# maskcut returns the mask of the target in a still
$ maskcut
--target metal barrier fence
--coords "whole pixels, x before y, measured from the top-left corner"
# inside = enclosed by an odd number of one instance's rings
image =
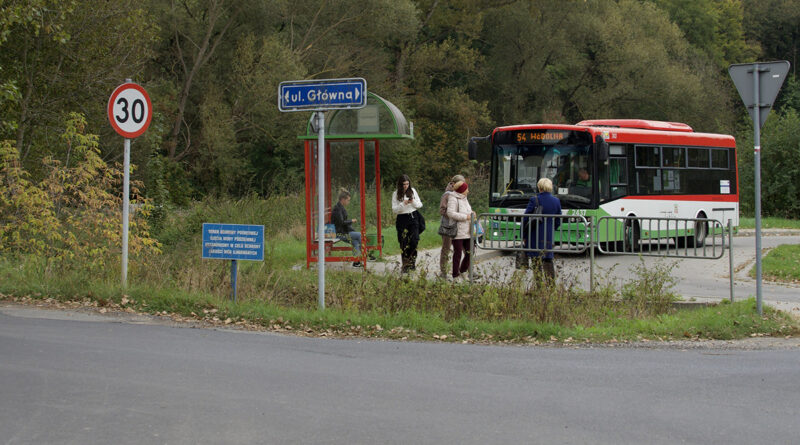
[[[733,229],[730,220],[726,227],[718,220],[699,218],[604,217],[588,220],[582,215],[497,214],[488,213],[477,215],[470,226],[474,245],[479,249],[522,252],[551,252],[561,254],[579,254],[590,251],[590,289],[594,291],[594,248],[605,254],[631,255],[691,259],[720,259],[729,249],[730,285],[730,301],[734,300],[733,259],[732,239]],[[544,241],[549,239],[553,242],[549,249]],[[545,233],[548,229],[553,231],[551,239]],[[478,233],[476,222],[481,226],[483,233]],[[472,262],[470,268],[470,281],[472,281]]]
[[[726,248],[726,230],[720,221],[702,218],[632,217],[607,217],[596,219],[596,237],[598,250],[602,253],[611,254],[653,256],[675,258],[694,258],[717,259],[722,257]]]
[[[483,236],[472,235],[476,240],[477,247],[487,250],[496,250],[526,252],[551,252],[565,254],[579,254],[584,252],[592,245],[591,231],[587,230],[588,224],[585,216],[573,215],[504,214],[495,214],[490,213],[477,215],[477,221],[483,229]],[[546,244],[546,240],[552,241],[552,247],[548,248]],[[553,231],[552,236],[545,233],[549,229]]]

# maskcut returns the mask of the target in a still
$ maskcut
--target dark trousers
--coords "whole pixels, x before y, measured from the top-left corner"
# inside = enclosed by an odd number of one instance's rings
[[[452,243],[453,249],[453,259],[452,274],[453,278],[457,277],[462,273],[469,271],[470,261],[470,249],[471,241],[470,237],[465,239],[453,239]]]
[[[419,221],[410,214],[398,214],[396,221],[396,227],[398,242],[401,248],[402,266],[402,271],[407,272],[411,270],[415,270],[415,266],[417,257],[417,248],[419,240]]]

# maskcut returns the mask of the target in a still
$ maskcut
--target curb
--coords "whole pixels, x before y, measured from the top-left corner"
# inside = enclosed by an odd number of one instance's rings
[[[761,232],[762,236],[800,236],[800,229],[764,229],[762,228]],[[755,236],[755,229],[739,229],[734,236]]]

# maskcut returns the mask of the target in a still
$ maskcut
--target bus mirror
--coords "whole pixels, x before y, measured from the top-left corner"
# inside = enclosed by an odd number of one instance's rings
[[[475,160],[477,159],[478,149],[477,143],[476,141],[471,139],[468,143],[468,156],[469,160]]]
[[[598,136],[596,140],[595,147],[596,152],[597,156],[597,160],[600,162],[604,162],[608,160],[609,156],[609,144],[601,137],[603,136]]]

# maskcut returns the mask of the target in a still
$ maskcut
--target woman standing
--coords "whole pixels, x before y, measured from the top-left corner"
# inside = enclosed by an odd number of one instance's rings
[[[442,234],[442,245],[440,253],[440,275],[442,278],[446,278],[451,248],[453,239],[450,237]],[[465,178],[461,175],[454,175],[446,187],[444,192],[440,200],[440,215],[446,216],[447,210],[447,205],[450,197],[454,191],[453,187],[455,183],[465,181]]]
[[[545,222],[541,227],[538,222],[531,224],[529,233],[523,235],[526,237],[531,236],[526,241],[526,246],[532,246],[532,248],[549,250],[542,255],[538,252],[527,252],[527,257],[541,258],[541,269],[545,277],[552,283],[555,279],[555,270],[553,261],[554,255],[552,250],[554,230],[560,228],[561,218],[544,218]],[[553,187],[552,181],[547,178],[541,178],[537,183],[539,194],[531,197],[524,214],[535,214],[537,207],[541,205],[541,214],[548,215],[561,215],[562,211],[560,200],[552,195]]]
[[[459,181],[453,185],[454,190],[448,201],[446,214],[448,218],[457,221],[457,232],[452,241],[453,249],[453,257],[452,276],[455,281],[460,275],[468,271],[470,263],[470,250],[471,246],[470,229],[471,217],[475,216],[467,199],[469,191],[467,182]]]
[[[398,179],[396,192],[392,194],[392,212],[397,215],[396,222],[396,227],[398,242],[401,248],[402,266],[402,272],[406,273],[415,269],[417,254],[417,247],[419,240],[419,213],[413,213],[423,206],[418,194],[414,188],[410,186],[410,178],[406,175],[401,175]]]

